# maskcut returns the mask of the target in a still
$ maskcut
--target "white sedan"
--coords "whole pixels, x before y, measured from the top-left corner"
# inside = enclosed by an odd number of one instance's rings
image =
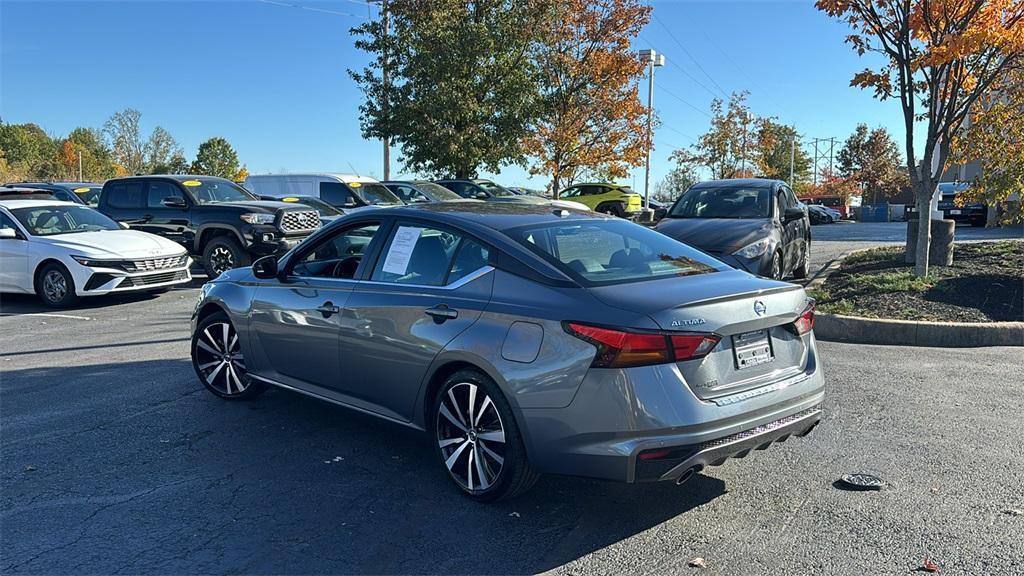
[[[183,246],[153,234],[123,228],[116,222],[88,206],[63,201],[22,199],[18,200],[0,200],[0,292],[36,293],[49,307],[66,307],[74,304],[80,297],[130,291],[161,291],[192,280],[189,270],[191,261]]]

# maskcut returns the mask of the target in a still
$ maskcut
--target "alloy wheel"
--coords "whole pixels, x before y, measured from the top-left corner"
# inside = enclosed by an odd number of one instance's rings
[[[242,394],[250,385],[251,381],[247,375],[243,356],[237,334],[232,326],[226,322],[216,322],[205,327],[196,340],[195,358],[196,366],[208,385],[227,396]]]
[[[782,280],[781,258],[777,252],[773,256],[772,261],[771,278]]]
[[[63,274],[57,270],[50,270],[43,278],[42,286],[44,294],[48,301],[56,303],[62,301],[68,292],[67,282]]]
[[[211,253],[210,259],[213,271],[219,276],[222,273],[235,267],[235,257],[231,250],[223,246],[216,246]]]
[[[437,413],[437,439],[446,467],[453,478],[463,489],[474,492],[486,490],[495,484],[503,468],[505,456],[505,431],[496,406],[491,398],[476,383],[462,382],[452,386],[442,398]]]

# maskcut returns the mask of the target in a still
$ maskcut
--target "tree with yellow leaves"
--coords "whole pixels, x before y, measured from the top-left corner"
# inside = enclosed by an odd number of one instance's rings
[[[1018,0],[817,0],[816,6],[821,10],[848,23],[855,32],[845,39],[862,55],[868,52],[881,54],[886,60],[880,69],[866,69],[853,77],[850,85],[873,90],[878,99],[899,98],[904,117],[906,157],[918,213],[924,215],[930,214],[930,199],[949,159],[952,140],[979,99],[991,92],[993,85],[1009,68],[1019,64],[1024,53],[1024,4]],[[915,269],[917,276],[927,276],[931,225],[930,218],[922,217],[918,228]],[[918,147],[914,133],[915,122],[924,122],[925,128],[923,147]],[[919,171],[916,161],[917,157],[923,160]]]
[[[523,144],[527,153],[536,159],[531,173],[550,175],[552,192],[556,195],[563,186],[571,183],[580,173],[598,173],[612,178],[625,176],[629,169],[642,164],[647,142],[645,123],[647,110],[638,97],[637,80],[643,76],[645,67],[631,48],[631,41],[649,20],[651,8],[635,0],[569,0],[555,3],[555,14],[546,20],[545,40],[537,49],[537,67],[541,72],[540,84],[543,112]]]

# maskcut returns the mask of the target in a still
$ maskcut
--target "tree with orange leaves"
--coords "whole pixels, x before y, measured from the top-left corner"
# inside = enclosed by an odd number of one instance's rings
[[[646,143],[645,119],[647,110],[638,97],[637,80],[643,76],[645,67],[631,48],[631,41],[649,20],[651,8],[635,0],[567,0],[556,4],[554,17],[548,19],[545,40],[538,48],[537,63],[542,75],[541,86],[543,113],[523,143],[527,153],[536,159],[530,172],[550,175],[552,191],[556,196],[561,187],[571,183],[582,172],[600,173],[613,177],[624,177],[630,168],[642,164]]]
[[[76,149],[75,143],[68,139],[63,142],[61,146],[60,161],[66,171],[65,175],[69,178],[73,178],[77,175],[78,159],[78,153]]]
[[[951,142],[977,100],[988,93],[1006,69],[1019,63],[1024,57],[1024,4],[1017,0],[817,0],[816,7],[832,16],[845,20],[855,31],[845,39],[862,55],[868,52],[880,53],[887,61],[879,70],[867,69],[854,75],[851,86],[873,89],[877,99],[899,98],[904,117],[907,165],[919,214],[930,214],[930,200],[950,155]],[[915,269],[917,276],[927,276],[931,225],[930,218],[922,217],[918,228]],[[923,122],[926,128],[921,157],[914,136],[915,122]],[[918,171],[915,158],[924,159]]]

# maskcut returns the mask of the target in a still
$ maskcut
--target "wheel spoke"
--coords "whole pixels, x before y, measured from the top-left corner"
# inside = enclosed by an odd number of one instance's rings
[[[450,446],[454,444],[465,442],[465,438],[458,437],[456,438],[451,438],[439,441],[439,447],[444,448]]]
[[[203,341],[203,339],[197,340],[197,345],[204,350],[211,354],[218,356],[220,355],[220,352],[211,347],[210,345]]]
[[[205,329],[203,333],[207,338],[209,343],[212,344],[215,350],[214,354],[222,354],[224,351],[220,349],[217,340],[211,335],[209,331],[209,327]]]
[[[485,489],[490,485],[490,481],[485,473],[484,468],[481,462],[482,458],[479,453],[478,444],[474,445],[474,449],[472,454],[478,475],[478,479],[481,485],[480,488]]]
[[[473,474],[474,462],[474,458],[475,450],[470,450],[467,460],[467,483],[470,490],[474,490]]]
[[[229,338],[230,330],[229,326],[225,323],[226,324],[222,324],[222,342],[224,347],[223,350],[225,353],[230,352],[230,342]]]
[[[451,470],[459,457],[469,444],[468,442],[464,442],[446,459],[445,464],[449,470]]]
[[[484,400],[477,415],[473,423],[474,426],[477,426],[485,411],[492,403],[489,395],[485,395]]]
[[[209,384],[213,385],[215,379],[218,374],[224,367],[228,363],[221,362],[212,372],[207,375],[206,379]]]
[[[482,432],[478,433],[477,438],[481,440],[491,441],[501,443],[505,443],[505,438],[503,430],[500,429],[498,430]]]
[[[454,425],[464,433],[468,432],[467,428],[460,420],[453,416],[446,406],[442,403],[440,406],[440,413]]]
[[[458,418],[458,420],[464,431],[468,428],[465,422],[462,417],[462,412],[456,399],[453,392],[454,387],[448,390],[448,396],[451,401],[452,406],[455,410],[455,414]]]
[[[231,363],[228,363],[227,368],[227,373],[230,380],[234,381],[236,387],[239,393],[243,391],[244,389],[241,381],[238,377]]]
[[[489,456],[496,461],[500,467],[503,463],[503,457],[499,455],[491,449],[484,443],[479,443],[480,448],[483,452],[485,454]]]
[[[468,399],[467,422],[475,426],[476,419],[474,417],[474,412],[475,408],[477,387],[473,384],[469,384]]]
[[[238,342],[238,335],[233,333],[232,337],[228,350],[229,351],[233,350]]]
[[[201,364],[198,366],[200,370],[205,370],[210,367],[222,362],[221,360],[216,360],[203,364]]]

